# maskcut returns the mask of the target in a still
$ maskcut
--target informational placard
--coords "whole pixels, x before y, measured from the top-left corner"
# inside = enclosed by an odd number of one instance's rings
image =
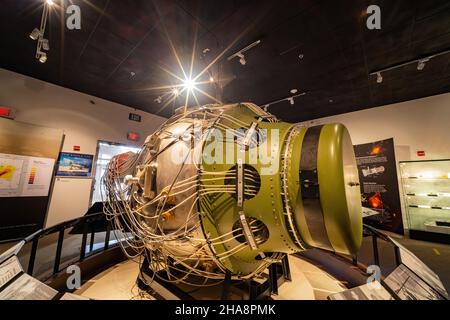
[[[44,197],[48,195],[53,173],[55,160],[53,159],[0,153],[0,197]]]
[[[22,266],[21,265],[17,257],[16,256],[12,256],[7,260],[0,264],[0,290],[18,275],[23,272]]]
[[[402,264],[395,269],[384,281],[387,286],[402,300],[445,300],[435,289],[430,286],[404,265]]]
[[[414,254],[391,237],[388,236],[391,242],[395,244],[399,249],[400,259],[402,264],[406,266],[410,270],[411,270],[426,283],[443,297],[450,299],[449,295],[438,275],[433,271],[418,258]]]
[[[392,300],[394,299],[386,289],[379,284],[376,286],[373,284],[365,284],[360,286],[347,290],[331,295],[327,298],[330,300]]]
[[[373,214],[364,218],[364,222],[377,228],[398,233],[403,235],[403,225],[399,192],[398,185],[396,164],[393,138],[354,146],[358,169],[361,189],[362,202],[362,206],[378,212],[378,214]]]
[[[81,154],[77,153],[61,152],[59,158],[58,163],[58,167],[56,175],[62,177],[91,177],[92,173],[93,160],[94,156],[89,154]]]
[[[45,284],[32,277],[25,273],[24,273],[12,283],[5,288],[0,292],[0,300],[50,300],[54,298],[58,293],[57,291]]]

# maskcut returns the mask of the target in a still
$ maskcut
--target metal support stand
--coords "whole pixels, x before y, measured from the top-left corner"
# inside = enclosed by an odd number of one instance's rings
[[[276,263],[272,263],[269,267],[269,275],[270,289],[272,294],[277,295],[278,295],[278,282],[277,269],[277,265]]]
[[[285,254],[282,260],[282,266],[284,279],[288,281],[292,281],[292,277],[291,276],[289,263],[288,256],[289,255]]]
[[[226,271],[224,280],[223,285],[221,300],[227,300],[229,297],[231,285],[231,272],[227,271]]]

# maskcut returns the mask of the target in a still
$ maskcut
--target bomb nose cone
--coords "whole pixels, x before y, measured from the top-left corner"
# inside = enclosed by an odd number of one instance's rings
[[[300,152],[298,167],[293,162],[290,168],[294,172],[298,169],[299,188],[292,187],[289,193],[296,196],[294,213],[297,229],[304,242],[310,246],[346,254],[353,254],[357,252],[361,244],[362,238],[362,212],[358,173],[353,148],[348,130],[341,124],[326,124],[326,125],[310,127],[302,132],[292,143],[292,152]]]

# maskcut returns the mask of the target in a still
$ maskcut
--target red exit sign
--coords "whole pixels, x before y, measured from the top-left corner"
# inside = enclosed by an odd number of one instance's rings
[[[3,117],[13,119],[14,117],[14,109],[6,107],[0,107],[0,117]]]
[[[421,157],[425,156],[425,151],[421,150],[419,151],[417,151],[417,156]]]
[[[134,132],[128,132],[127,135],[127,139],[131,141],[139,141],[139,137],[140,138],[138,133]]]

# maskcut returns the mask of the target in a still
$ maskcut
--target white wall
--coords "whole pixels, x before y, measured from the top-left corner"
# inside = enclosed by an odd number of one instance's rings
[[[348,128],[354,145],[362,144],[394,137],[395,151],[397,161],[419,160],[450,159],[450,93],[435,96],[355,112],[323,118],[303,123],[309,125],[337,122],[344,124]],[[407,225],[403,198],[401,198],[405,229]],[[425,157],[417,157],[417,151],[425,151]],[[399,188],[402,195],[401,182],[399,176]],[[399,175],[399,169],[397,165],[397,171]]]
[[[138,132],[141,136],[141,140],[137,145],[141,144],[147,135],[153,132],[166,119],[149,113],[138,111],[128,107],[28,77],[2,69],[0,69],[0,106],[6,106],[16,109],[16,115],[15,120],[44,126],[63,129],[65,136],[63,151],[72,152],[74,144],[81,147],[80,153],[95,154],[98,140],[102,140],[119,143],[132,144],[125,138],[128,131]],[[61,178],[56,180],[51,200],[46,225],[48,227],[63,221],[81,216],[88,209],[91,184],[91,180],[68,178]],[[128,116],[130,112],[142,115],[142,123],[129,121]],[[91,104],[88,100],[94,100],[96,104]]]

